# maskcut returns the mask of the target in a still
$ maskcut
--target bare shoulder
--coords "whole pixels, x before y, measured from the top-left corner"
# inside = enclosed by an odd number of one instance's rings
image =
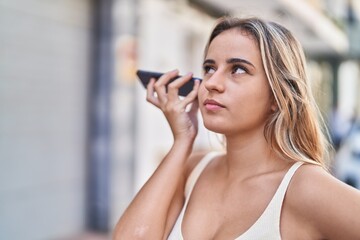
[[[299,168],[295,174],[290,184],[288,192],[289,197],[293,197],[294,202],[303,202],[302,205],[307,203],[311,206],[320,202],[324,201],[337,203],[336,200],[341,200],[346,197],[352,196],[355,198],[360,198],[360,191],[342,182],[329,173],[319,166],[309,164],[305,164]],[[339,194],[339,196],[334,196]],[[323,198],[327,198],[326,200]]]
[[[360,191],[340,181],[319,166],[304,164],[296,172],[290,184],[286,197],[286,201],[292,212],[301,218],[314,224],[315,226],[324,237],[331,239],[338,237],[348,237],[344,239],[360,239],[360,231],[357,226],[360,226],[360,196]]]

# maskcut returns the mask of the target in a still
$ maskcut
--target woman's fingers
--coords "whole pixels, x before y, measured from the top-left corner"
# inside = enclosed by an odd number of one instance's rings
[[[166,84],[172,79],[178,75],[178,70],[173,70],[162,75],[158,80],[154,79],[151,79],[147,86],[147,98],[146,96],[147,101],[160,108],[161,108],[161,105],[166,103],[167,101]]]
[[[177,79],[169,84],[167,88],[168,90],[168,96],[169,100],[177,100],[179,97],[179,89],[185,84],[192,78],[192,73],[189,73]]]
[[[194,86],[192,91],[182,100],[182,104],[183,102],[184,106],[186,106],[194,101],[197,97],[200,84],[200,80],[195,80],[194,82]]]
[[[193,89],[187,96],[182,99],[179,99],[179,89],[185,84],[189,81],[192,81],[192,73],[189,73],[184,76],[179,78],[175,80],[170,83],[169,82],[177,76],[179,71],[175,70],[170,72],[166,73],[162,76],[156,81],[155,79],[151,79],[147,87],[147,101],[151,103],[157,107],[163,109],[165,109],[174,104],[183,109],[184,109],[197,98],[198,88],[199,90],[200,81],[195,79]]]
[[[167,93],[166,86],[169,82],[172,78],[173,79],[178,76],[178,70],[174,70],[164,74],[155,82],[154,87],[155,90],[157,94],[157,96],[160,102],[166,103],[167,101]]]
[[[154,89],[154,85],[156,80],[153,77],[148,84],[147,87],[147,91],[146,100],[151,103],[157,107],[160,107],[160,103],[158,98],[157,97],[156,95],[155,97]]]

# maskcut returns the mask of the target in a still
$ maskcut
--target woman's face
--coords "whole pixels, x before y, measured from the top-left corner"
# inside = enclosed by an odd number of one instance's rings
[[[271,111],[271,107],[272,99],[269,85],[261,59],[260,52],[256,43],[249,34],[238,29],[231,29],[220,33],[211,43],[204,61],[203,67],[204,71],[203,81],[200,87],[198,96],[200,108],[202,114],[205,127],[212,131],[228,135],[249,133],[249,131],[263,129],[265,123]]]

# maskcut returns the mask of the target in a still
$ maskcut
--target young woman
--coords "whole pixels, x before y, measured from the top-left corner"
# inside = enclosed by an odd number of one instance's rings
[[[184,239],[188,240],[217,239],[257,240],[294,239],[310,240],[314,239],[360,239],[360,192],[337,180],[328,173],[326,164],[328,144],[321,128],[321,120],[310,90],[305,68],[306,64],[302,48],[298,42],[288,30],[278,24],[255,18],[242,19],[226,18],[220,20],[214,29],[206,46],[203,66],[204,74],[202,83],[197,82],[189,95],[181,100],[178,95],[178,89],[193,76],[188,74],[171,83],[166,91],[165,86],[172,78],[178,75],[178,71],[167,72],[156,83],[153,79],[147,87],[147,100],[163,111],[172,130],[175,143],[152,176],[139,192],[118,222],[114,234],[114,239]],[[224,135],[226,140],[225,153],[191,154],[198,127],[196,113],[200,109],[205,127],[210,130]],[[191,104],[191,111],[184,110]]]

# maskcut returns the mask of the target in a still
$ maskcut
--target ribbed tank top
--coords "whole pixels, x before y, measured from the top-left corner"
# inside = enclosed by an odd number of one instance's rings
[[[280,184],[272,199],[264,211],[254,224],[251,227],[234,240],[281,240],[280,231],[280,218],[283,200],[289,184],[295,172],[302,164],[302,162],[297,162],[293,164],[285,175]],[[209,163],[209,162],[222,153],[212,152],[204,157],[196,166],[188,177],[185,187],[185,203],[169,235],[168,240],[183,240],[182,231],[181,233],[183,217],[193,189],[198,179],[202,172]]]

